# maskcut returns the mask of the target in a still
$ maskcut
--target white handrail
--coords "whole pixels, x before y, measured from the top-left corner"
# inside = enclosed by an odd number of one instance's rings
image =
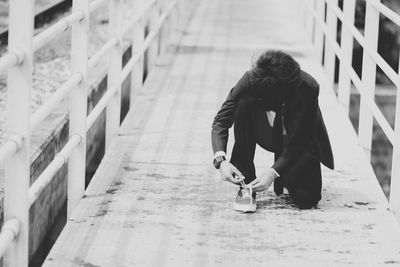
[[[122,31],[122,34],[123,36],[127,34],[130,30],[139,20],[143,19],[143,18],[145,14],[153,5],[157,3],[157,1],[156,0],[152,0],[152,1],[147,2],[142,11],[143,12],[137,13],[135,13],[132,19],[127,23]]]
[[[16,142],[9,140],[3,144],[2,145],[0,148],[0,167],[4,162],[4,161],[12,155],[18,150],[18,146]]]
[[[380,2],[379,2],[375,0],[366,0],[366,2],[370,4],[381,14],[385,16],[400,27],[400,15],[396,13],[392,10]]]
[[[140,55],[136,54],[134,54],[126,64],[122,70],[121,73],[120,81],[121,83],[128,77],[131,72],[133,68],[138,62],[140,59]]]
[[[98,117],[101,113],[106,107],[110,101],[110,100],[115,94],[117,90],[117,88],[115,87],[110,87],[102,97],[93,109],[87,118],[86,126],[88,131],[92,126]]]
[[[68,30],[72,25],[72,24],[84,19],[84,13],[80,11],[73,13],[66,17],[62,19],[56,23],[40,33],[33,38],[33,43],[34,51],[38,50],[39,49],[55,38],[62,33]]]
[[[7,70],[11,67],[17,64],[19,60],[18,57],[18,55],[16,53],[8,52],[0,58],[0,73],[1,73]]]
[[[13,218],[6,221],[5,222],[1,230],[0,237],[0,257],[3,257],[8,248],[11,244],[17,237],[19,233],[20,229],[20,223],[17,218]]]
[[[366,103],[375,117],[375,118],[386,135],[389,141],[393,144],[394,142],[394,131],[377,105],[374,101],[367,97]],[[339,45],[329,36],[327,28],[323,20],[318,18],[316,20],[319,25],[324,33],[326,38],[330,45],[334,50],[336,55],[340,61],[344,61],[345,58],[343,54]],[[346,62],[343,65],[346,69],[349,75],[357,90],[359,91],[360,95],[364,94],[364,91],[361,80],[351,65]],[[311,9],[310,12],[316,12]]]
[[[44,103],[32,116],[31,121],[31,128],[32,130],[36,129],[39,124],[50,114],[72,89],[76,86],[81,82],[83,78],[80,73],[76,73],[69,78],[51,97],[51,98]]]
[[[13,266],[28,266],[29,258],[29,221],[28,192],[30,184],[31,130],[30,131],[31,103],[31,95],[33,80],[33,51],[34,13],[34,1],[30,0],[14,0],[9,2],[9,16],[8,51],[18,51],[19,59],[17,64],[9,67],[7,75],[7,134],[21,137],[21,143],[18,150],[9,157],[5,165],[4,202],[4,222],[13,219],[18,220],[19,232],[17,239],[16,246],[12,246],[12,251],[7,250],[4,255],[6,264]]]
[[[74,135],[64,146],[62,150],[56,155],[53,160],[35,181],[31,186],[28,191],[29,197],[29,206],[31,206],[39,196],[40,194],[45,188],[52,180],[54,176],[68,160],[68,159],[72,152],[80,142],[81,140],[80,136]]]
[[[399,73],[393,69],[377,51],[379,15],[384,15],[394,23],[400,26],[400,16],[392,11],[378,0],[365,0],[367,4],[366,13],[366,24],[364,37],[354,25],[354,21],[355,1],[344,3],[344,11],[340,10],[336,2],[332,0],[316,0],[316,3],[323,6],[327,3],[328,11],[342,22],[342,36],[345,43],[340,46],[330,32],[326,24],[322,10],[316,10],[310,5],[310,1],[304,0],[305,4],[313,19],[313,23],[307,25],[314,27],[314,44],[318,54],[322,52],[321,46],[318,40],[320,40],[318,31],[322,31],[325,41],[338,57],[340,62],[339,85],[344,85],[345,89],[339,88],[339,99],[344,101],[347,107],[350,94],[350,82],[351,80],[361,95],[360,112],[359,138],[362,146],[368,151],[367,156],[370,156],[370,149],[372,141],[372,118],[374,117],[383,131],[389,141],[393,146],[392,171],[390,195],[390,205],[392,210],[400,221],[400,110],[400,92],[397,93],[395,130],[393,129],[374,100],[376,66],[379,66],[382,70],[396,86],[398,91],[400,87],[400,80]],[[363,49],[363,73],[361,79],[351,65],[352,61],[347,57],[351,54],[352,44],[352,37],[360,44]]]
[[[133,87],[141,86],[144,69],[144,53],[153,44],[148,60],[154,64],[156,47],[160,29],[178,2],[172,2],[167,9],[159,11],[158,1],[135,0],[139,11],[128,23],[122,25],[122,0],[108,0],[112,10],[110,20],[110,38],[89,60],[88,51],[89,15],[108,1],[106,0],[94,0],[89,5],[89,0],[73,0],[72,13],[33,37],[33,4],[31,0],[16,0],[11,2],[9,43],[11,50],[0,58],[0,72],[12,69],[8,74],[10,91],[8,100],[12,103],[8,118],[11,122],[8,128],[9,138],[0,148],[0,164],[6,162],[5,213],[6,221],[0,234],[0,255],[6,254],[11,243],[18,237],[18,244],[7,262],[12,266],[28,266],[28,258],[29,208],[35,201],[63,165],[68,163],[68,216],[84,193],[86,152],[86,133],[103,111],[107,109],[107,117],[119,118],[120,105],[115,103],[119,101],[121,84],[131,73],[131,99]],[[73,75],[32,115],[30,113],[30,90],[32,86],[33,52],[41,48],[53,39],[71,28],[72,37],[71,54]],[[70,99],[70,137],[68,141],[30,187],[30,159],[29,154],[30,134],[57,106],[67,95]],[[112,67],[109,71],[109,79],[108,89],[87,117],[88,70],[97,65],[103,57],[111,54]],[[129,34],[132,45],[132,56],[122,69],[122,36]],[[150,13],[150,32],[144,41],[144,22],[148,17],[147,11]],[[119,128],[119,120],[115,127],[114,132]],[[19,23],[26,18],[28,24]],[[22,102],[17,99],[23,95]],[[134,33],[130,34],[132,28]]]
[[[400,86],[400,78],[398,75],[383,58],[383,57],[379,55],[376,51],[373,51],[367,48],[366,49],[367,53],[369,54],[376,63],[385,73],[394,84],[398,87]],[[341,20],[343,25],[347,27],[351,32],[352,33],[354,38],[363,48],[366,47],[365,43],[365,39],[360,32],[354,25],[350,25],[344,18],[343,12],[339,9],[339,7],[332,5],[332,0],[326,0],[329,8],[334,12],[335,12],[336,16]]]
[[[89,59],[88,64],[88,68],[91,69],[95,67],[100,61],[110,50],[110,49],[118,44],[118,39],[116,38],[111,38]]]
[[[89,8],[90,13],[93,13],[94,12],[103,5],[104,5],[108,2],[105,0],[95,0],[90,3]]]
[[[127,34],[136,23],[138,23],[139,20],[143,19],[143,14],[139,15],[134,15],[133,17],[126,25],[123,29],[122,32],[122,36],[128,35]]]

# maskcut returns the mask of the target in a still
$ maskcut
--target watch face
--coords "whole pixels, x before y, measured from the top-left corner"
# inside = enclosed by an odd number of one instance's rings
[[[219,156],[215,158],[213,162],[215,167],[215,168],[219,169],[220,167],[221,162],[225,161],[226,160],[224,156]]]
[[[219,165],[221,165],[216,161],[218,160],[214,159],[213,162],[214,167],[218,169],[219,169]]]

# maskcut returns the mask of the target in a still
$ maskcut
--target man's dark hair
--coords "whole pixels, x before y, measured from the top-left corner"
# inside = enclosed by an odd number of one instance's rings
[[[290,87],[297,86],[299,80],[300,72],[300,67],[296,60],[293,59],[293,57],[281,51],[277,50],[268,50],[263,52],[254,63],[252,67],[252,72],[254,80],[258,82],[259,85],[279,85],[279,87]]]

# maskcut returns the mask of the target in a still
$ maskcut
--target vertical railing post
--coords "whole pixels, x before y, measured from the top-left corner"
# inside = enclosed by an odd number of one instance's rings
[[[180,11],[181,4],[182,5],[181,0],[177,0],[176,6],[174,8],[171,12],[171,32],[172,32],[171,35],[173,35],[174,34],[176,30],[178,30],[180,20],[180,16],[182,16],[182,11],[184,10]]]
[[[314,42],[313,37],[314,28],[315,20],[313,14],[308,10],[309,5],[306,0],[306,1],[303,2],[304,6],[304,20],[305,26],[304,24],[306,31],[306,35],[308,39],[309,40],[310,40],[312,44]],[[314,6],[314,1],[311,1],[311,3],[310,7],[313,8]]]
[[[16,53],[20,58],[19,64],[10,68],[8,72],[7,91],[8,95],[7,100],[7,133],[10,137],[14,135],[21,137],[22,139],[19,149],[14,155],[9,158],[5,166],[5,178],[4,221],[14,218],[18,220],[20,224],[18,237],[11,245],[4,257],[5,261],[5,266],[19,267],[28,266],[29,242],[29,210],[28,191],[30,184],[30,114],[33,65],[33,42],[34,8],[34,1],[28,0],[14,0],[10,2],[9,17],[9,35],[8,42],[10,51]]]
[[[325,42],[325,64],[324,64],[330,86],[333,88],[335,75],[335,65],[336,57],[335,53],[333,49],[327,40]],[[337,32],[337,19],[336,15],[332,9],[331,9],[328,4],[327,9],[327,23],[328,33],[332,39],[336,42]],[[328,0],[332,5],[337,6],[338,6],[338,0]]]
[[[349,75],[346,70],[345,65],[352,65],[353,47],[353,37],[351,32],[342,22],[341,43],[341,49],[343,53],[344,57],[340,62],[339,67],[338,95],[338,100],[344,107],[347,114],[349,114],[349,109],[351,90],[351,80]],[[344,18],[346,22],[350,25],[354,25],[355,14],[356,0],[347,0],[343,2],[343,8]]]
[[[154,66],[158,56],[158,47],[157,36],[156,38],[149,47],[148,50],[147,55],[148,53],[148,58],[147,71],[150,72],[153,67]],[[157,24],[159,15],[158,7],[158,3],[156,3],[150,8],[149,21],[149,32],[150,34],[154,32],[155,32],[155,28]]]
[[[390,207],[393,212],[398,220],[400,221],[400,93],[397,93],[396,102],[395,124],[394,135],[393,151],[392,162],[391,178],[390,193]],[[397,91],[400,92],[400,87],[397,87]],[[399,68],[399,80],[400,78],[400,66]]]
[[[369,1],[366,4],[365,31],[365,46],[363,50],[362,79],[362,83],[363,93],[361,94],[359,126],[359,137],[361,145],[365,151],[368,158],[370,159],[371,153],[373,122],[373,116],[366,103],[366,98],[373,99],[375,94],[376,66],[375,62],[368,52],[368,50],[375,52],[377,52],[379,27],[379,19],[380,15],[378,10],[375,9]]]
[[[314,32],[314,44],[315,50],[317,54],[317,58],[322,65],[323,52],[324,38],[324,37],[322,28],[321,28],[317,22],[315,23]],[[315,5],[316,11],[319,19],[324,20],[325,2],[325,0],[316,0]]]
[[[159,35],[159,43],[160,47],[159,52],[160,54],[164,53],[167,47],[169,35],[169,21],[170,17],[168,16],[161,27]],[[160,0],[160,14],[162,15],[166,13],[168,7],[169,1],[164,0]]]
[[[144,62],[144,53],[143,49],[144,39],[144,30],[145,24],[144,9],[143,11],[144,5],[144,0],[134,0],[134,6],[135,14],[140,15],[140,20],[133,26],[132,33],[132,56],[136,55],[139,57],[138,61],[134,66],[132,70],[131,78],[130,106],[134,100],[134,95],[137,90],[141,88],[143,84]]]
[[[109,62],[107,81],[109,91],[112,87],[116,88],[116,92],[112,98],[106,110],[106,149],[108,148],[112,140],[118,133],[120,125],[121,99],[121,84],[120,80],[122,67],[122,30],[123,8],[123,0],[110,0],[109,5],[109,34],[110,38],[115,38],[118,40],[117,45],[112,48],[109,54],[110,57]]]
[[[70,111],[70,119],[69,134],[70,138],[76,135],[80,136],[80,142],[76,148],[72,151],[68,164],[68,194],[67,213],[69,217],[84,194],[85,186],[86,158],[86,126],[88,85],[87,81],[88,71],[88,46],[89,22],[89,0],[73,0],[72,12],[81,12],[85,15],[81,21],[77,22],[72,25],[71,40],[71,62],[72,74],[79,73],[82,77],[81,82],[71,91],[69,100],[70,104],[69,113]]]
[[[177,15],[176,26],[178,31],[183,24],[183,22],[184,16],[183,16],[185,8],[184,2],[186,1],[182,0],[177,0]]]

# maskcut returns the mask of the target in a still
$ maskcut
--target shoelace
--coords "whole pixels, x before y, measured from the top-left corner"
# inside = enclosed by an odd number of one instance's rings
[[[247,186],[244,181],[245,180],[241,180],[240,183],[244,190],[246,190],[246,187],[249,189],[249,193],[250,203],[253,204],[253,191],[251,186],[248,186],[248,188]]]

